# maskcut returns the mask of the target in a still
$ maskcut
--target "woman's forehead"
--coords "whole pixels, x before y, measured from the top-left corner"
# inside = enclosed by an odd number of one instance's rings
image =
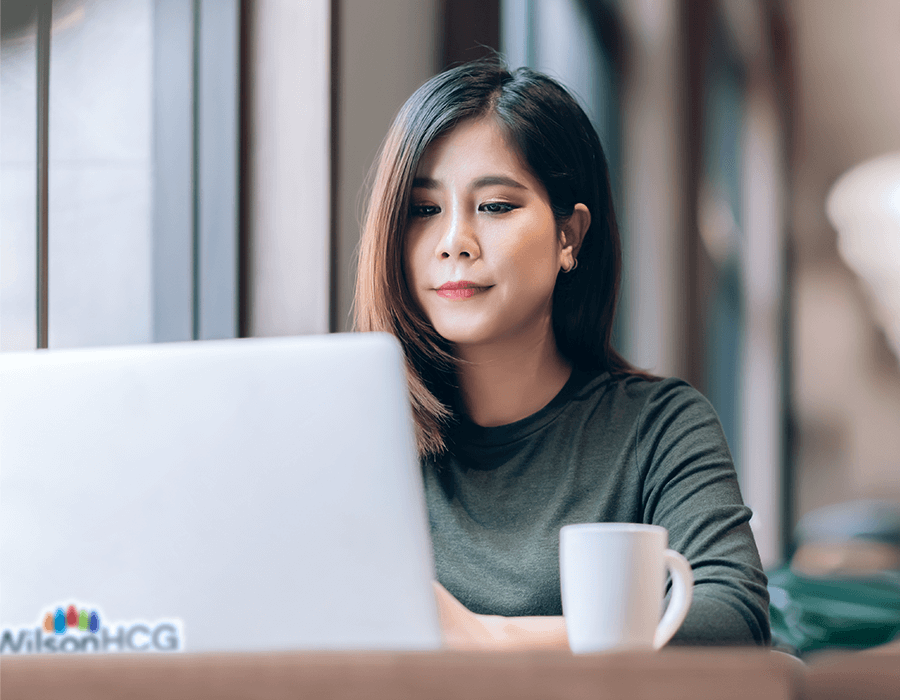
[[[470,174],[474,177],[499,171],[522,172],[528,170],[517,148],[512,144],[505,131],[494,117],[488,116],[461,122],[429,144],[419,162],[416,172],[416,178],[439,179],[435,176],[454,174]]]

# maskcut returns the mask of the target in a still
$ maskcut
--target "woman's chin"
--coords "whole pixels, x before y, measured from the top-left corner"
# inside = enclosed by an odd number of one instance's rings
[[[491,338],[480,334],[474,333],[470,330],[466,329],[451,329],[445,330],[437,329],[439,335],[459,349],[478,346],[490,343]]]

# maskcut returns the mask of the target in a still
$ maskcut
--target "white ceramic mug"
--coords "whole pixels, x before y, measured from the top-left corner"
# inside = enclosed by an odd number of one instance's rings
[[[682,555],[668,548],[668,531],[661,526],[617,523],[568,524],[560,529],[560,571],[562,604],[570,647],[573,653],[587,653],[623,649],[658,649],[668,642],[683,622],[692,601],[693,576],[690,565]],[[665,569],[670,571],[672,583],[670,602],[661,619],[665,590]]]

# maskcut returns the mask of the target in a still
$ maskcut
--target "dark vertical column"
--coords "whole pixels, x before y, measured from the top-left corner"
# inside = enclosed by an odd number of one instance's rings
[[[239,49],[239,87],[238,94],[239,108],[238,127],[239,131],[238,190],[238,280],[237,295],[238,337],[246,337],[250,335],[251,322],[250,313],[249,284],[251,247],[250,242],[250,195],[252,188],[250,161],[251,147],[251,130],[250,118],[252,113],[253,97],[251,38],[256,33],[253,23],[254,15],[252,6],[253,0],[240,0]]]
[[[49,174],[49,99],[51,16],[52,7],[50,0],[38,0],[37,7],[36,75],[37,79],[37,214],[36,218],[37,240],[37,295],[37,348],[45,350],[48,346],[48,295],[49,291],[48,270],[49,251],[48,246]]]
[[[686,275],[688,283],[686,350],[686,380],[702,392],[706,391],[705,355],[704,298],[706,287],[699,229],[698,205],[700,184],[703,173],[703,108],[705,77],[705,56],[708,49],[711,8],[708,0],[684,0],[681,4],[682,33],[685,48],[684,55],[687,93],[685,126],[686,160],[685,184],[683,189],[686,232]]]
[[[780,397],[782,408],[782,463],[781,542],[783,559],[787,560],[793,555],[793,533],[797,517],[796,470],[797,430],[794,418],[793,385],[792,302],[796,261],[792,229],[789,223],[789,212],[793,194],[792,181],[786,176],[784,198],[785,206],[783,262],[782,268],[780,312],[780,348],[781,378]],[[792,49],[794,45],[790,21],[778,0],[765,0],[763,4],[767,17],[779,111],[779,121],[783,136],[785,173],[796,172],[793,124],[792,116],[797,108],[797,63]]]
[[[443,15],[444,31],[441,54],[441,69],[487,56],[500,49],[500,0],[443,0]]]

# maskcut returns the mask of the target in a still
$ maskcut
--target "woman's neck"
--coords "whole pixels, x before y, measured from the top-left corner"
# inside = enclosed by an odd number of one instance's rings
[[[457,355],[466,362],[459,363],[458,376],[461,397],[470,420],[484,428],[509,424],[530,416],[548,404],[559,392],[568,380],[572,371],[571,364],[559,353],[552,330],[549,326],[545,331],[526,338],[521,337],[488,346],[457,348]]]

